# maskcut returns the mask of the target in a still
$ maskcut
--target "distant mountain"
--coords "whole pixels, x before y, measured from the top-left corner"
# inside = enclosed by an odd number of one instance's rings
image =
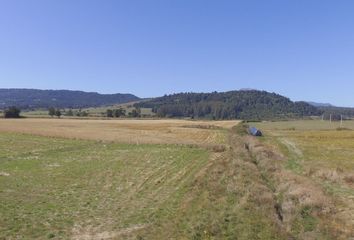
[[[15,106],[24,109],[47,108],[51,107],[62,108],[74,108],[95,107],[107,105],[118,104],[141,100],[137,96],[130,94],[123,94],[119,93],[115,94],[101,94],[94,92],[89,92],[65,90],[49,90],[27,89],[0,89],[0,110],[11,106]]]
[[[241,90],[239,91],[205,93],[182,93],[164,96],[141,102],[135,104],[136,107],[145,107],[152,108],[155,113],[161,117],[188,117],[197,118],[220,119],[233,119],[256,120],[295,118],[304,116],[319,115],[322,113],[319,109],[305,102],[292,102],[290,99],[275,93],[270,93],[265,91],[251,90]]]
[[[306,102],[313,106],[318,107],[334,107],[332,104],[328,103],[324,103],[310,102]]]

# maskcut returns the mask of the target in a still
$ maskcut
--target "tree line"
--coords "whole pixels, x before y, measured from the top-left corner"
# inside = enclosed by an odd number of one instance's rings
[[[192,118],[213,119],[217,120],[226,119],[261,120],[277,120],[310,116],[321,116],[325,119],[340,120],[343,116],[343,121],[354,116],[354,108],[324,107],[316,107],[304,102],[294,102],[287,98],[278,94],[264,91],[250,90],[239,91],[203,93],[183,93],[168,95],[136,103],[132,105],[133,109],[129,110],[131,106],[126,109],[121,107],[114,109],[108,109],[100,115],[110,118],[132,117],[135,118],[146,116],[141,113],[141,108],[150,108],[157,117],[168,118]],[[85,117],[89,116],[89,112],[81,109],[77,110],[70,109],[65,111],[51,106],[48,110],[48,114],[53,117],[69,116]],[[4,117],[9,118],[19,118],[21,110],[16,107],[10,107],[4,110]]]
[[[82,117],[86,117],[88,116],[88,112],[86,111],[82,111],[80,108],[79,110],[74,112],[72,109],[70,109],[66,111],[62,111],[59,109],[53,108],[55,107],[50,107],[48,110],[48,115],[50,115],[52,117],[56,116],[56,117],[60,118],[62,115],[70,117],[73,116]]]
[[[115,109],[107,109],[105,113],[105,116],[109,118],[134,117],[133,118],[141,117],[141,112],[140,108],[134,108],[130,113],[129,111],[128,115],[126,110],[120,107],[121,108]],[[70,117],[73,116],[81,117],[85,117],[89,116],[88,112],[80,109],[79,110],[74,112],[72,109],[62,111],[51,106],[48,110],[48,114],[52,117],[56,117],[60,118],[62,115]]]
[[[106,112],[106,117],[113,118],[127,117],[131,117],[136,118],[141,117],[141,109],[139,108],[134,108],[132,111],[127,114],[126,110],[122,108],[117,108],[119,109],[107,109]]]

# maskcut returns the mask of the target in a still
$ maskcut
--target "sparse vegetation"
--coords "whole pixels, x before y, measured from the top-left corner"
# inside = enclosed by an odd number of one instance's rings
[[[65,116],[71,117],[75,115],[74,114],[72,110],[73,109],[69,109],[69,110],[65,112]]]

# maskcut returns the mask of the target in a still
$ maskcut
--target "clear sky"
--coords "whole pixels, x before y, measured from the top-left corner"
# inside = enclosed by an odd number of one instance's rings
[[[344,106],[354,106],[354,0],[211,0],[98,0],[94,1],[88,0],[0,0],[0,88],[72,89],[108,93],[122,92],[135,94],[141,97],[149,97],[184,91],[204,92],[233,90],[243,88],[253,88],[276,92],[289,97],[293,100],[310,100]]]

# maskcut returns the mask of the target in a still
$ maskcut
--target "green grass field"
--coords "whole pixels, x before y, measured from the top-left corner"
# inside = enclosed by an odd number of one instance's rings
[[[124,234],[125,229],[151,226],[173,214],[180,197],[187,191],[187,187],[196,171],[208,161],[209,152],[197,148],[161,145],[139,145],[109,144],[90,141],[80,141],[13,134],[0,134],[0,197],[1,201],[0,210],[0,239],[13,239],[17,238],[32,239],[51,237],[64,238],[89,234],[93,232]]]

